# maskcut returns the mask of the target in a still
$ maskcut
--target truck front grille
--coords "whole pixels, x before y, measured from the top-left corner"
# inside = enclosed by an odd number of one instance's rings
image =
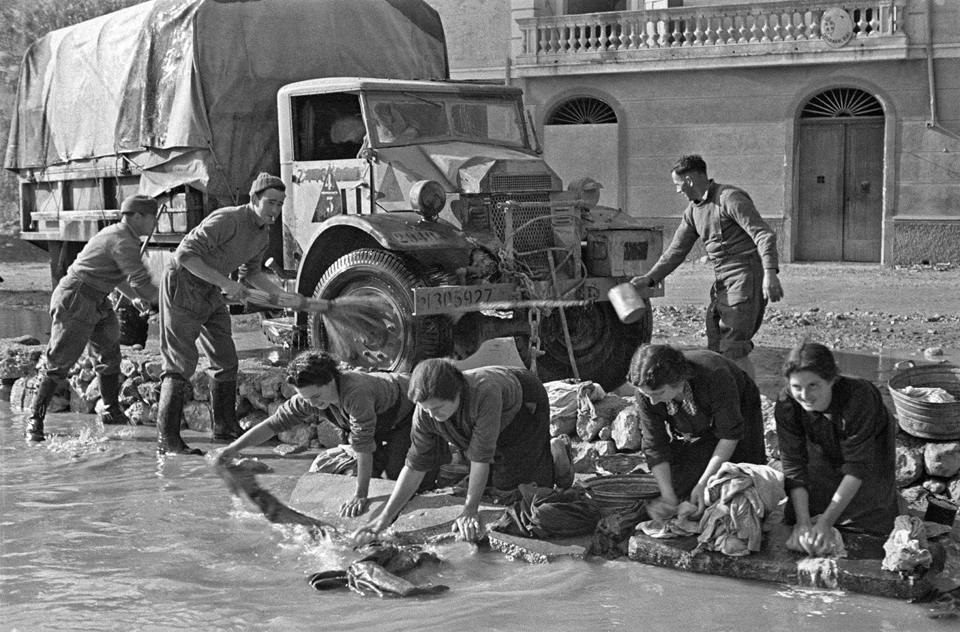
[[[543,206],[513,209],[512,214],[514,256],[532,269],[536,279],[549,279],[549,266],[546,252],[537,252],[555,245],[551,219],[551,211],[547,203],[549,199],[549,193],[494,194],[492,198],[494,205],[490,212],[490,221],[493,232],[501,241],[505,241],[506,227],[505,211],[496,205],[507,201],[520,202],[544,202]]]
[[[498,174],[490,176],[490,190],[495,193],[499,192],[520,191],[549,191],[553,188],[552,177],[548,174],[541,174],[519,175]]]

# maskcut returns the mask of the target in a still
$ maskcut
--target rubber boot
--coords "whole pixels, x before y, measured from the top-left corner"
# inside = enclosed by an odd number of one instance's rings
[[[235,381],[227,382],[213,381],[211,391],[213,440],[231,442],[240,437],[245,432],[236,420],[236,393],[237,385]]]
[[[99,376],[101,399],[105,411],[98,416],[98,420],[105,425],[111,425],[130,424],[132,423],[121,408],[119,403],[120,381],[120,374],[104,375]]]
[[[158,454],[177,454],[202,456],[203,452],[198,449],[192,449],[183,442],[180,432],[180,427],[183,416],[185,397],[186,382],[181,377],[163,377],[158,408]]]
[[[32,442],[41,442],[45,440],[44,431],[44,421],[48,406],[54,395],[58,386],[58,382],[54,377],[45,376],[41,381],[37,389],[28,421],[25,434],[27,439]]]

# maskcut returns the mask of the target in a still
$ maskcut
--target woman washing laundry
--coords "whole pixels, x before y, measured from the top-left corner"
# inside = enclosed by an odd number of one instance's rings
[[[833,542],[832,529],[866,532],[886,536],[893,528],[898,509],[895,475],[895,420],[883,402],[879,391],[869,380],[841,375],[831,351],[824,345],[806,341],[792,349],[781,371],[787,382],[774,408],[785,483],[789,498],[786,514],[788,523],[795,523],[792,536],[807,553],[819,555]]]
[[[492,366],[462,371],[449,361],[442,359],[427,359],[416,366],[410,378],[409,397],[416,404],[410,449],[394,490],[379,516],[357,532],[358,537],[365,532],[378,533],[390,525],[414,493],[430,464],[434,462],[437,440],[441,439],[463,452],[470,463],[469,481],[463,510],[452,528],[466,541],[475,541],[484,534],[478,512],[481,498],[488,484],[503,491],[513,489],[524,483],[567,488],[573,483],[573,470],[564,443],[558,439],[550,441],[549,402],[545,388],[536,376],[525,369],[502,366]]]
[[[766,464],[761,406],[759,390],[751,377],[725,356],[706,350],[682,351],[668,345],[657,344],[639,347],[632,360],[627,380],[637,388],[637,407],[642,436],[641,447],[662,495],[652,506],[668,513],[676,510],[680,502],[688,499],[702,511],[706,503],[704,492],[709,478],[726,462]]]

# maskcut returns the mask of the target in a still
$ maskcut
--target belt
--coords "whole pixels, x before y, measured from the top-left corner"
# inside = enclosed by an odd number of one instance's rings
[[[82,295],[92,300],[99,302],[103,301],[110,293],[109,291],[105,291],[98,289],[87,283],[78,277],[71,275],[71,278],[76,284],[77,291]]]

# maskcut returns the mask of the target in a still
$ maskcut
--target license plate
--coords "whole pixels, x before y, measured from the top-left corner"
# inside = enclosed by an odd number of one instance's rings
[[[509,301],[515,298],[516,287],[511,284],[492,284],[479,286],[443,286],[414,289],[415,306],[414,315],[422,316],[462,311],[472,311],[472,308],[483,309],[482,304],[493,302]]]

